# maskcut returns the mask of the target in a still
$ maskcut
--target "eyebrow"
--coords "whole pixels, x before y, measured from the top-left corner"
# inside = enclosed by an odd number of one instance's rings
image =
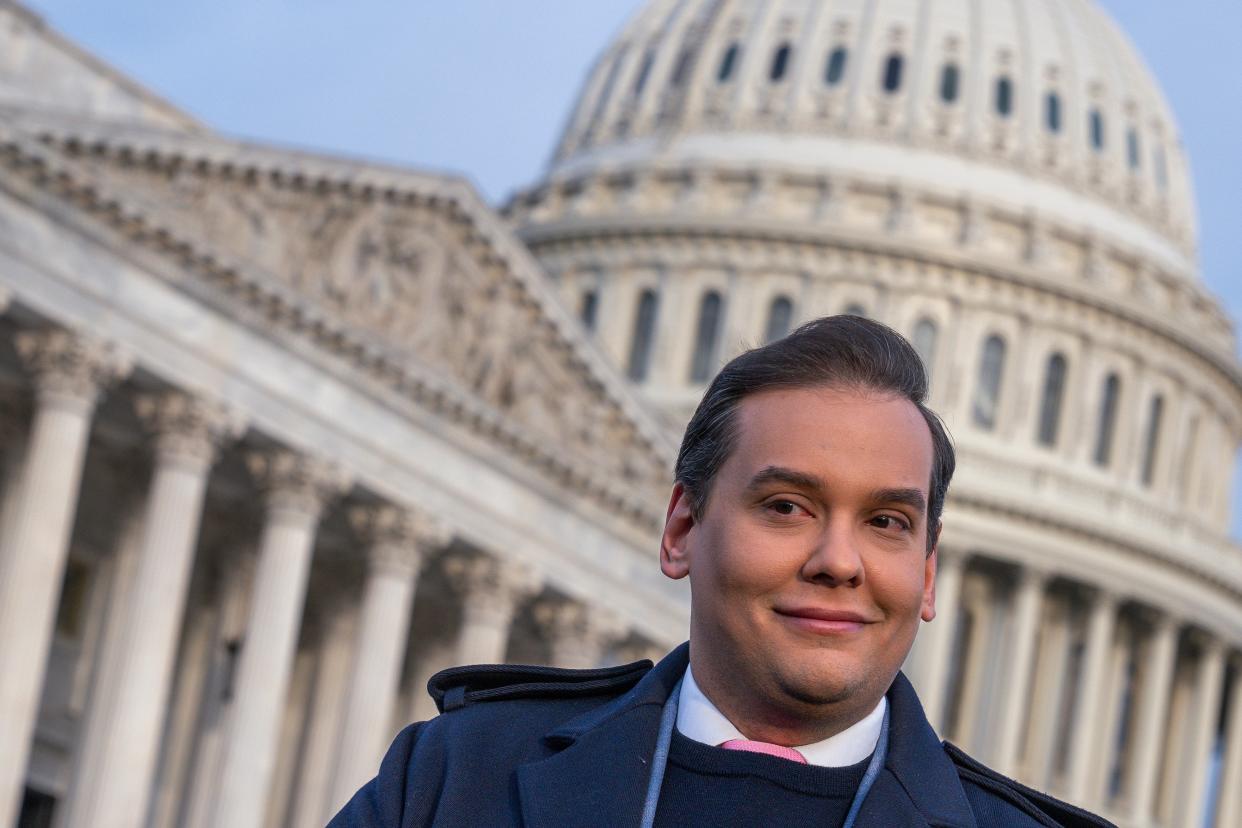
[[[818,476],[782,467],[770,466],[763,469],[754,475],[746,487],[746,491],[752,491],[771,483],[782,483],[803,489],[824,489],[824,482]]]
[[[921,515],[926,513],[926,500],[922,492],[915,488],[884,488],[872,492],[871,497],[875,502],[886,503],[897,503],[904,504],[916,510]]]
[[[781,483],[805,490],[814,490],[827,488],[825,482],[816,475],[776,466],[769,466],[756,473],[751,479],[746,487],[746,491],[753,491],[771,483]],[[926,500],[921,490],[914,488],[882,488],[872,491],[869,498],[876,503],[892,503],[903,504],[915,510],[921,515],[926,513]]]

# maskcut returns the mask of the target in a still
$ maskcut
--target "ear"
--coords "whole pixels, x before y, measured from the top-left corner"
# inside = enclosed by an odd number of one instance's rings
[[[935,604],[935,585],[939,554],[938,545],[942,527],[942,522],[936,528],[931,552],[925,556],[924,571],[924,587],[920,618],[925,622],[931,622],[936,617]]]
[[[672,579],[686,578],[690,571],[688,544],[689,535],[695,524],[691,508],[690,497],[681,483],[676,483],[673,488],[666,515],[666,521],[661,540],[660,555],[660,563],[663,574]]]

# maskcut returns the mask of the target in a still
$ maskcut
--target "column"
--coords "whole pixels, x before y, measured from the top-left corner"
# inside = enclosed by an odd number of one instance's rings
[[[357,509],[350,518],[367,545],[367,577],[355,650],[356,660],[347,694],[344,721],[331,800],[332,809],[342,807],[365,782],[375,775],[392,733],[388,732],[410,621],[410,613],[420,565],[426,553],[448,542],[448,533],[425,517],[391,506]]]
[[[345,489],[348,480],[331,467],[286,450],[250,455],[250,466],[265,494],[267,513],[236,684],[234,707],[223,753],[222,776],[213,824],[222,828],[257,828],[264,818],[267,792],[276,757],[278,728],[291,670],[317,526],[327,498]]]
[[[926,642],[920,657],[920,674],[916,679],[916,686],[929,722],[939,731],[943,726],[946,713],[946,697],[953,645],[957,630],[964,560],[961,556],[947,553],[942,549],[937,552],[936,597],[936,619],[924,627],[921,633]]]
[[[1233,678],[1223,756],[1223,765],[1218,792],[1215,825],[1219,828],[1230,828],[1242,824],[1242,663],[1235,659],[1232,670]]]
[[[1158,776],[1162,754],[1169,696],[1177,647],[1177,627],[1171,617],[1163,615],[1156,621],[1142,681],[1144,687],[1136,724],[1135,759],[1127,787],[1130,800],[1129,821],[1138,824],[1146,824],[1152,813],[1158,788]]]
[[[1008,685],[1000,702],[999,723],[996,745],[996,754],[999,772],[1012,776],[1017,768],[1023,728],[1028,715],[1035,647],[1047,578],[1044,573],[1026,568],[1021,574],[1015,598],[1009,648]]]
[[[354,603],[357,597],[351,593],[334,595],[320,605],[309,620],[313,624],[317,653],[309,709],[294,794],[290,806],[289,826],[312,826],[325,824],[330,818],[331,781],[336,762],[336,753],[341,733],[345,698],[350,677],[354,670],[354,649],[357,639],[358,608]]]
[[[43,679],[75,511],[93,410],[104,382],[122,372],[119,363],[104,349],[61,330],[19,333],[15,343],[26,368],[34,375],[36,403],[25,459],[16,483],[18,487],[0,555],[0,704],[5,726],[0,731],[0,825],[10,825],[16,820],[41,694]]]
[[[155,464],[132,585],[116,652],[123,663],[110,674],[112,682],[95,688],[90,701],[76,777],[71,788],[64,824],[70,828],[120,828],[141,824],[147,811],[190,574],[195,551],[208,475],[220,439],[231,429],[236,434],[241,427],[219,406],[207,405],[178,392],[138,398],[138,413],[154,434]]]
[[[1224,672],[1225,651],[1222,640],[1213,636],[1206,643],[1200,658],[1196,676],[1195,705],[1191,718],[1191,732],[1187,755],[1184,759],[1185,786],[1178,797],[1179,811],[1178,825],[1201,827],[1205,818],[1210,760],[1216,738]]]
[[[1094,802],[1096,792],[1088,789],[1098,763],[1109,761],[1111,745],[1103,744],[1103,737],[1109,733],[1111,723],[1102,720],[1102,714],[1108,707],[1105,696],[1107,674],[1112,652],[1112,643],[1116,611],[1116,598],[1109,593],[1100,592],[1093,602],[1089,619],[1079,695],[1075,705],[1074,724],[1070,731],[1070,742],[1067,766],[1067,798],[1074,803]]]
[[[1041,637],[1033,696],[1027,748],[1025,752],[1026,766],[1021,779],[1037,788],[1045,791],[1051,786],[1054,747],[1063,712],[1062,700],[1067,690],[1064,686],[1069,649],[1070,627],[1065,604],[1058,600],[1054,602],[1045,601],[1051,611],[1045,616]]]
[[[996,654],[990,645],[996,621],[996,599],[990,575],[979,574],[964,585],[964,602],[973,614],[970,633],[964,644],[965,649],[959,695],[955,702],[957,713],[953,736],[957,742],[970,750],[978,751],[982,736],[987,733],[989,724],[988,715],[991,710],[984,688],[988,674],[993,668],[992,661]]]
[[[491,556],[453,557],[445,563],[446,573],[462,597],[462,622],[457,645],[457,664],[495,664],[504,662],[513,615],[519,602],[538,588],[539,580],[528,570],[512,563],[503,563]]]
[[[576,669],[590,669],[600,666],[607,644],[624,636],[625,627],[619,620],[606,615],[601,611],[594,612],[584,604],[569,599],[550,597],[539,601],[534,608],[535,620],[551,644],[552,664],[558,667]]]

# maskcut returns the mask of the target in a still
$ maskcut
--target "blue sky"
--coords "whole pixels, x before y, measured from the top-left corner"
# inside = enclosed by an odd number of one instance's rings
[[[466,174],[493,202],[538,177],[591,61],[642,0],[355,0],[347,6],[335,0],[217,0],[185,4],[144,0],[26,0],[56,28],[219,130],[238,136],[387,160],[407,165]],[[1242,320],[1242,232],[1237,202],[1242,192],[1242,51],[1236,43],[1242,28],[1242,3],[1237,0],[1101,0],[1131,37],[1160,81],[1176,113],[1194,171],[1199,208],[1201,257],[1204,279],[1235,320]],[[1235,534],[1242,534],[1242,486],[1235,486]]]

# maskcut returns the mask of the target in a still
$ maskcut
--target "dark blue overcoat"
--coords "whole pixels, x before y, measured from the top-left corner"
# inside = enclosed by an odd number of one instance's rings
[[[328,828],[420,828],[426,826],[561,828],[638,828],[663,705],[688,664],[688,645],[682,645],[653,668],[649,662],[588,672],[512,666],[458,667],[438,675],[429,685],[443,713],[432,720],[408,726],[397,737],[381,764],[377,777],[362,788],[330,824]],[[899,673],[890,690],[890,740],[887,762],[859,813],[857,828],[1081,826],[1106,826],[1110,823],[996,774],[936,737],[909,682]]]

